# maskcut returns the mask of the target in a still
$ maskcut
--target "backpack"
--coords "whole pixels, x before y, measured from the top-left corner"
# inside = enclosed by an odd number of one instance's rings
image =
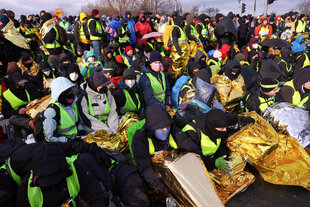
[[[35,116],[34,121],[34,131],[33,135],[35,140],[37,143],[45,140],[45,138],[43,126],[44,117],[43,115],[45,111],[45,110],[41,112],[40,112]],[[60,111],[57,105],[52,103],[47,107],[47,109],[51,107],[52,108],[56,111],[56,120],[58,120],[58,126],[60,123],[59,124],[60,116]]]
[[[59,36],[59,43],[62,45],[66,45],[68,41],[68,39],[66,31],[64,28],[58,25],[55,25],[56,29],[58,30]]]
[[[178,78],[175,84],[172,89],[172,93],[171,98],[172,106],[176,108],[178,107],[179,103],[179,93],[184,84],[190,80],[190,77],[186,75],[183,75],[179,78]]]

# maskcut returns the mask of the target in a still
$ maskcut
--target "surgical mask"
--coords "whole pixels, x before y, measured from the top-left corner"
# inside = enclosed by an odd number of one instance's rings
[[[222,57],[220,57],[219,56],[218,61],[222,61]]]
[[[131,88],[135,85],[136,81],[134,80],[125,80],[125,84],[130,88]]]
[[[98,92],[102,94],[107,93],[108,89],[107,87],[103,87],[101,88],[100,88]]]
[[[88,62],[91,63],[95,62],[95,58],[93,57],[88,57]]]
[[[72,81],[76,81],[78,79],[79,75],[78,74],[74,72],[75,73],[70,73],[69,76]]]
[[[255,50],[256,49],[258,48],[258,44],[252,44],[252,46]]]
[[[49,76],[51,71],[49,70],[45,71],[42,72],[47,76]]]
[[[166,130],[160,130],[162,129],[155,130],[155,135],[157,139],[164,141],[168,138],[170,131],[170,127]]]
[[[163,69],[164,69],[162,64],[155,64],[153,67],[155,68],[151,68],[156,72],[163,71]]]

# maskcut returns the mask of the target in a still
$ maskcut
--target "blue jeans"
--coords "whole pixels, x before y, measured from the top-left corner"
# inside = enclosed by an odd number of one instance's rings
[[[100,60],[101,55],[102,57],[101,48],[101,40],[92,40],[91,43],[93,50],[96,56],[96,59],[99,60]]]

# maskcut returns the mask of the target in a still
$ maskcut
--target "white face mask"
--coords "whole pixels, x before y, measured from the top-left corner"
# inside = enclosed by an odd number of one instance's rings
[[[47,71],[42,72],[47,76],[49,76],[51,71],[49,70]]]
[[[88,60],[89,63],[91,63],[95,62],[95,58],[93,57],[89,57]]]
[[[128,86],[130,87],[128,88],[131,88],[135,85],[136,81],[134,80],[125,80],[125,84]]]
[[[255,50],[256,49],[258,48],[258,44],[252,44],[252,46]]]
[[[79,75],[78,74],[74,72],[75,73],[70,73],[70,75],[69,76],[72,81],[76,81],[78,79]]]
[[[220,57],[219,56],[218,61],[222,61],[222,57]]]

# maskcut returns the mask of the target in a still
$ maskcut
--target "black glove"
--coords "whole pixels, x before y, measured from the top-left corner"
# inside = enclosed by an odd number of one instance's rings
[[[84,130],[79,130],[78,132],[78,136],[81,136],[86,135],[86,131]]]
[[[238,121],[239,125],[245,125],[255,123],[255,120],[253,118],[249,117],[238,116]]]
[[[100,164],[104,164],[105,166],[109,168],[111,165],[112,161],[111,157],[103,150],[102,149],[98,150],[95,154],[96,161]]]

